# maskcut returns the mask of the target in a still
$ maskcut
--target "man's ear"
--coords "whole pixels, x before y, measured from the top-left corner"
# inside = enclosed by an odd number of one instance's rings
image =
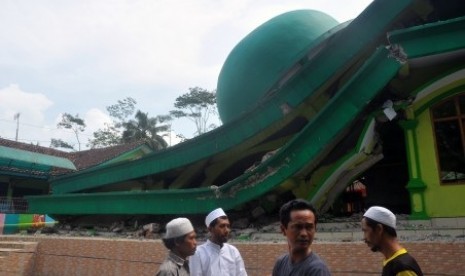
[[[174,244],[175,242],[175,247],[179,247],[184,245],[183,244],[186,242],[187,236],[188,235],[184,235],[182,239],[175,239]]]
[[[280,228],[283,235],[286,236],[286,232],[284,231],[286,231],[286,227],[282,224],[280,224]]]
[[[384,232],[384,228],[383,225],[378,223],[375,228],[376,232],[382,234],[380,233]]]

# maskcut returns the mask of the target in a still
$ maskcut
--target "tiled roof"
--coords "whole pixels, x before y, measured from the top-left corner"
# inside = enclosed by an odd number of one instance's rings
[[[0,139],[0,146],[18,149],[31,152],[44,154],[59,157],[66,158],[72,162],[78,170],[81,170],[95,166],[110,160],[122,154],[145,144],[147,145],[144,140],[137,141],[131,143],[114,146],[103,148],[92,149],[76,152],[67,152],[51,148],[30,144],[18,142],[1,138]],[[74,171],[55,168],[49,173],[53,175],[70,173]],[[9,168],[15,172],[18,168]],[[33,174],[37,174],[37,172],[31,172]]]
[[[132,150],[146,143],[143,140],[135,142],[103,148],[91,149],[83,151],[73,152],[68,153],[69,155],[68,159],[70,159],[79,170],[85,169],[103,163],[112,159],[124,153]]]
[[[61,157],[67,158],[67,152],[61,151],[56,149],[44,147],[36,145],[19,142],[6,139],[0,138],[0,146],[3,146],[32,152]]]

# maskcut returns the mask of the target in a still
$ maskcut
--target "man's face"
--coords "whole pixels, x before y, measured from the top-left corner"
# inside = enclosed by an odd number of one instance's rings
[[[290,251],[294,253],[308,253],[308,252],[313,241],[316,230],[315,220],[315,216],[313,212],[309,210],[293,210],[290,214],[290,220],[287,226],[287,228],[283,225],[281,225],[281,229],[283,233],[287,238],[289,246]]]
[[[220,244],[220,245],[226,242],[227,242],[229,236],[230,230],[230,223],[228,218],[218,218],[216,223],[214,227],[210,227],[209,229],[211,234],[211,240],[215,243]]]
[[[364,240],[368,247],[374,252],[376,252],[380,250],[379,243],[380,235],[381,234],[377,233],[376,228],[374,229],[368,226],[364,217],[361,222],[361,225],[364,236]]]
[[[181,256],[181,257],[185,258],[188,256],[194,255],[196,248],[197,243],[196,239],[196,235],[195,231],[192,231],[192,232],[186,235],[182,243],[176,245],[177,249],[177,250]]]

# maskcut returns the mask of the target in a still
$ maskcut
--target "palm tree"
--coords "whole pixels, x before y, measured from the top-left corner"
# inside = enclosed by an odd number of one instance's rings
[[[166,124],[162,125],[157,124],[171,120],[171,117],[166,115],[164,116],[149,117],[147,113],[142,112],[138,110],[135,115],[135,120],[130,120],[123,123],[124,130],[122,134],[122,142],[127,143],[132,142],[140,140],[145,140],[150,143],[153,148],[158,150],[166,148],[169,144],[157,133],[169,130],[169,125]]]

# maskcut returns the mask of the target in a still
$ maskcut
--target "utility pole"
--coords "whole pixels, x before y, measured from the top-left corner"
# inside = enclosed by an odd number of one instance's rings
[[[14,115],[14,120],[18,121],[17,122],[16,133],[15,141],[18,141],[19,124],[19,122],[20,112],[19,114],[19,112]]]

